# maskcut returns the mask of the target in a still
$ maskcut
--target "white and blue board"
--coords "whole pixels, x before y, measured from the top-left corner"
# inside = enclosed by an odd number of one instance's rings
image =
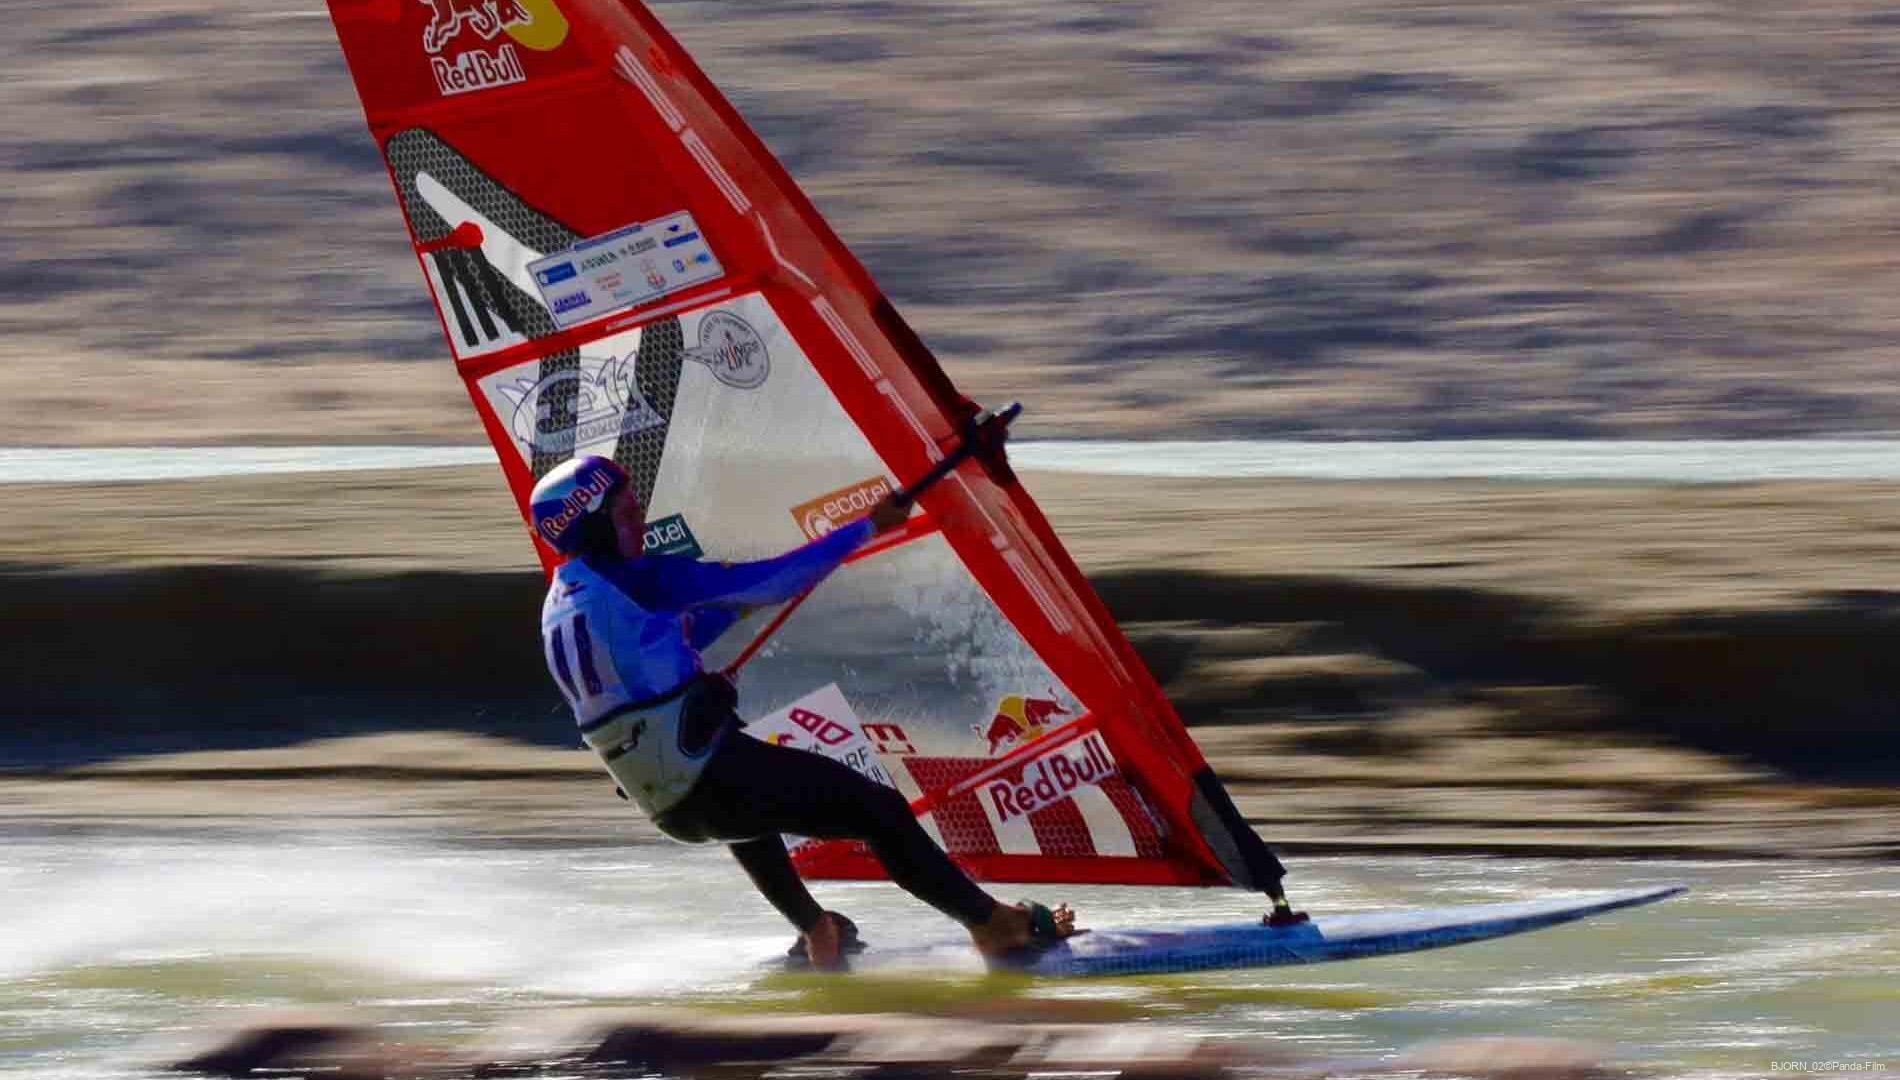
[[[1018,966],[1021,971],[1041,976],[1076,977],[1156,974],[1318,963],[1413,952],[1515,935],[1666,899],[1687,891],[1685,886],[1674,885],[1647,889],[1591,893],[1528,901],[1324,915],[1294,926],[1271,928],[1257,921],[1162,929],[1099,929],[1073,937]],[[907,949],[872,949],[852,960],[854,970],[916,967],[975,966],[978,962],[966,942]]]

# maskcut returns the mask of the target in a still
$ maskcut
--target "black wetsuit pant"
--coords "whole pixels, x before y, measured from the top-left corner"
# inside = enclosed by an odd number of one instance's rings
[[[690,842],[725,841],[763,895],[801,931],[808,930],[824,913],[795,871],[781,833],[819,838],[861,840],[871,848],[895,884],[967,927],[987,922],[997,902],[980,888],[932,841],[901,794],[819,754],[769,744],[742,733],[734,723],[685,799],[656,817],[656,824],[671,837]]]

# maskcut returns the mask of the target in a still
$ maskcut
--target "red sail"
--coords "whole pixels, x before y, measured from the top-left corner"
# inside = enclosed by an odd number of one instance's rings
[[[329,0],[374,136],[385,157],[454,358],[519,503],[548,467],[577,453],[609,453],[629,468],[650,508],[652,546],[731,560],[773,554],[860,515],[884,488],[920,476],[952,446],[972,406],[759,139],[649,11],[629,0]],[[1236,845],[1249,838],[1171,707],[1025,491],[1004,466],[967,463],[929,492],[908,532],[837,573],[746,667],[745,696],[754,735],[833,754],[907,793],[932,833],[974,874],[991,880],[1201,884],[1250,883]],[[877,864],[853,844],[800,844],[801,867],[815,876],[878,876]],[[729,635],[734,653],[772,617],[762,611]]]

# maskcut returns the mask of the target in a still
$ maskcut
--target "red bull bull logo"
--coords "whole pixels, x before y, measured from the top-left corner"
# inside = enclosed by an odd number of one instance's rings
[[[492,41],[509,26],[532,22],[532,16],[519,0],[420,0],[431,10],[430,20],[423,33],[422,42],[425,51],[432,55],[438,54],[465,29],[472,29],[485,41]]]
[[[1057,725],[1056,718],[1070,715],[1069,711],[1052,699],[1027,697],[1013,694],[1001,698],[992,718],[985,724],[973,726],[972,730],[987,741],[989,754],[994,755],[1002,750],[1031,741]]]

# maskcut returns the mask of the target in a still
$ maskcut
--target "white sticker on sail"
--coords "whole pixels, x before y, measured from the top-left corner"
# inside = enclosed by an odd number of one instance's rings
[[[661,426],[666,420],[639,391],[634,371],[641,333],[638,328],[589,344],[576,363],[546,374],[539,360],[526,361],[480,379],[479,386],[526,461],[537,455],[613,455],[621,437]]]
[[[898,786],[883,766],[877,751],[864,734],[861,723],[836,683],[832,683],[805,695],[789,706],[747,724],[743,730],[746,735],[768,743],[822,755],[842,763],[874,782],[890,787]],[[801,836],[788,835],[784,838],[789,849],[796,851],[813,841]]]
[[[885,786],[896,787],[896,783],[882,765],[878,753],[863,732],[861,723],[837,684],[833,683],[807,694],[784,708],[746,724],[745,734],[765,742],[820,754],[843,763],[862,775]]]
[[[718,278],[724,272],[691,215],[682,211],[653,221],[635,224],[578,242],[565,251],[536,260],[528,266],[534,284],[558,327],[565,328]]]

